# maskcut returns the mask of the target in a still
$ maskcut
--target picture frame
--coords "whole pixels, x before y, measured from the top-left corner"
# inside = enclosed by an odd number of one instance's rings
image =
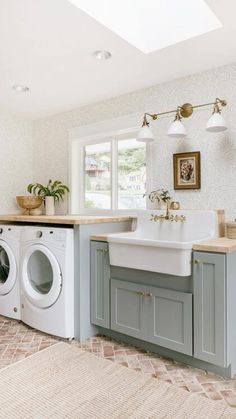
[[[173,164],[174,186],[174,190],[197,189],[201,189],[201,156],[199,151],[195,151],[193,152],[177,153],[173,155]]]

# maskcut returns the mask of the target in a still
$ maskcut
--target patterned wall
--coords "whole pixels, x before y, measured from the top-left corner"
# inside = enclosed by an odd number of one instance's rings
[[[156,140],[148,149],[148,159],[150,170],[151,187],[165,187],[171,190],[173,197],[181,202],[183,208],[226,208],[228,218],[236,217],[236,63],[227,66],[173,81],[102,102],[76,109],[72,111],[45,118],[34,122],[34,179],[44,182],[50,177],[57,178],[67,181],[68,177],[68,147],[69,129],[79,126],[133,113],[147,111],[162,111],[172,109],[185,102],[196,104],[214,100],[216,96],[223,98],[228,101],[228,107],[223,111],[229,127],[225,133],[217,134],[210,134],[205,131],[205,126],[212,109],[196,110],[189,120],[184,121],[189,134],[186,139],[179,140],[167,138],[166,132],[171,121],[171,117],[164,117],[153,124]],[[201,151],[202,157],[202,190],[173,192],[172,157],[173,153],[187,151]]]
[[[26,185],[32,180],[32,157],[33,153],[32,144],[32,123],[10,115],[7,113],[1,111],[0,114],[0,198],[0,213],[12,213],[16,212],[17,208],[15,196],[26,193]]]

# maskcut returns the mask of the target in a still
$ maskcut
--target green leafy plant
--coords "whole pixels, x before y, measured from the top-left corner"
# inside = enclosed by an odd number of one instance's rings
[[[142,196],[145,197],[146,195],[153,204],[156,200],[159,203],[165,202],[163,203],[169,203],[171,200],[172,199],[169,193],[169,191],[162,188],[153,191],[149,193],[146,193]]]
[[[52,181],[51,178],[46,186],[45,186],[39,183],[31,184],[28,185],[27,190],[30,193],[35,195],[42,196],[43,198],[47,196],[53,196],[55,202],[60,202],[58,201],[63,200],[63,196],[64,196],[66,192],[69,192],[69,188],[60,181],[56,180],[57,181]]]

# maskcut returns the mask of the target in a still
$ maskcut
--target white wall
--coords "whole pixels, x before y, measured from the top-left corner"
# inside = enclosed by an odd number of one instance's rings
[[[50,178],[57,178],[64,181],[68,181],[68,144],[69,132],[71,128],[138,112],[158,112],[172,109],[186,102],[194,104],[202,103],[214,100],[216,96],[228,100],[228,105],[224,112],[229,128],[225,133],[216,135],[207,133],[205,129],[205,125],[212,109],[202,110],[196,110],[189,120],[184,121],[189,133],[188,138],[181,140],[167,138],[166,132],[171,121],[170,117],[165,117],[153,123],[156,139],[148,151],[148,156],[151,169],[150,174],[152,188],[163,187],[172,190],[173,197],[181,202],[183,208],[226,208],[228,218],[236,217],[236,75],[236,63],[203,73],[159,85],[106,101],[43,119],[34,122],[34,180],[44,182]],[[202,155],[202,190],[173,192],[172,157],[173,153],[185,151],[196,151],[200,150]]]
[[[32,123],[18,118],[7,113],[0,111],[0,213],[12,213],[16,212],[17,208],[15,197],[17,195],[26,194],[26,186],[32,179],[32,159],[33,155],[32,142]]]

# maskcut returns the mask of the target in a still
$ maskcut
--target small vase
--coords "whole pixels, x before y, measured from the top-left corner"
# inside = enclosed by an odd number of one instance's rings
[[[55,213],[55,208],[54,197],[52,196],[45,196],[45,215],[54,215]]]

